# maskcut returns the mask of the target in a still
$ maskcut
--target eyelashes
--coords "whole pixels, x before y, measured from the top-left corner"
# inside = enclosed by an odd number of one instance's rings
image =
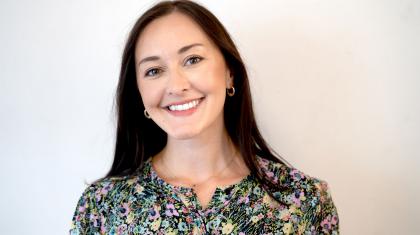
[[[203,58],[199,56],[192,56],[188,58],[187,58],[185,63],[183,64],[187,65],[186,64],[190,65],[200,63]]]
[[[163,72],[164,72],[164,69],[161,67],[152,67],[145,71],[144,76],[145,77],[156,77]],[[182,64],[185,66],[192,66],[201,62],[204,58],[200,56],[194,55],[193,56],[187,57],[184,63]]]
[[[145,73],[144,76],[147,77],[152,77],[157,76],[159,72],[161,72],[162,69],[158,68],[150,68],[152,69],[148,69]]]

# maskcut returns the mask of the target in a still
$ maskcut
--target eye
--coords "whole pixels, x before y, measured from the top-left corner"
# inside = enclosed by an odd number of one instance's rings
[[[146,71],[144,76],[147,77],[153,77],[158,75],[161,71],[161,69],[157,68],[152,68]]]
[[[191,65],[199,63],[203,58],[198,56],[194,56],[190,57],[186,60],[185,65]]]

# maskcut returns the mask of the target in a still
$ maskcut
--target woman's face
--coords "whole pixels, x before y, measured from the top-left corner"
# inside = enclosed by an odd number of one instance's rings
[[[220,130],[224,129],[223,108],[226,96],[226,88],[232,86],[232,78],[220,51],[195,22],[185,15],[175,12],[157,19],[150,23],[141,34],[136,45],[135,53],[137,84],[145,107],[154,122],[159,126],[172,138],[181,139],[191,138],[209,130]]]

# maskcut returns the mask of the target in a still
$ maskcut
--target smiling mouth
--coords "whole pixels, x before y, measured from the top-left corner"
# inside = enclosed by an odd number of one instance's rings
[[[201,98],[193,100],[190,101],[182,104],[172,105],[166,106],[166,109],[173,112],[180,111],[185,111],[196,108],[201,102],[204,98],[205,97],[201,97]]]

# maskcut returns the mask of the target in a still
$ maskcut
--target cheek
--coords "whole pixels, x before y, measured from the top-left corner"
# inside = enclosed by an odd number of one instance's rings
[[[156,106],[159,106],[160,100],[160,93],[159,89],[156,88],[156,86],[152,86],[152,84],[148,84],[147,82],[139,82],[138,85],[138,89],[140,93],[145,108],[152,108]]]
[[[208,92],[217,93],[224,92],[226,88],[226,71],[225,67],[214,63],[207,67],[199,71],[195,74],[194,79],[196,86],[198,89],[204,92]]]

